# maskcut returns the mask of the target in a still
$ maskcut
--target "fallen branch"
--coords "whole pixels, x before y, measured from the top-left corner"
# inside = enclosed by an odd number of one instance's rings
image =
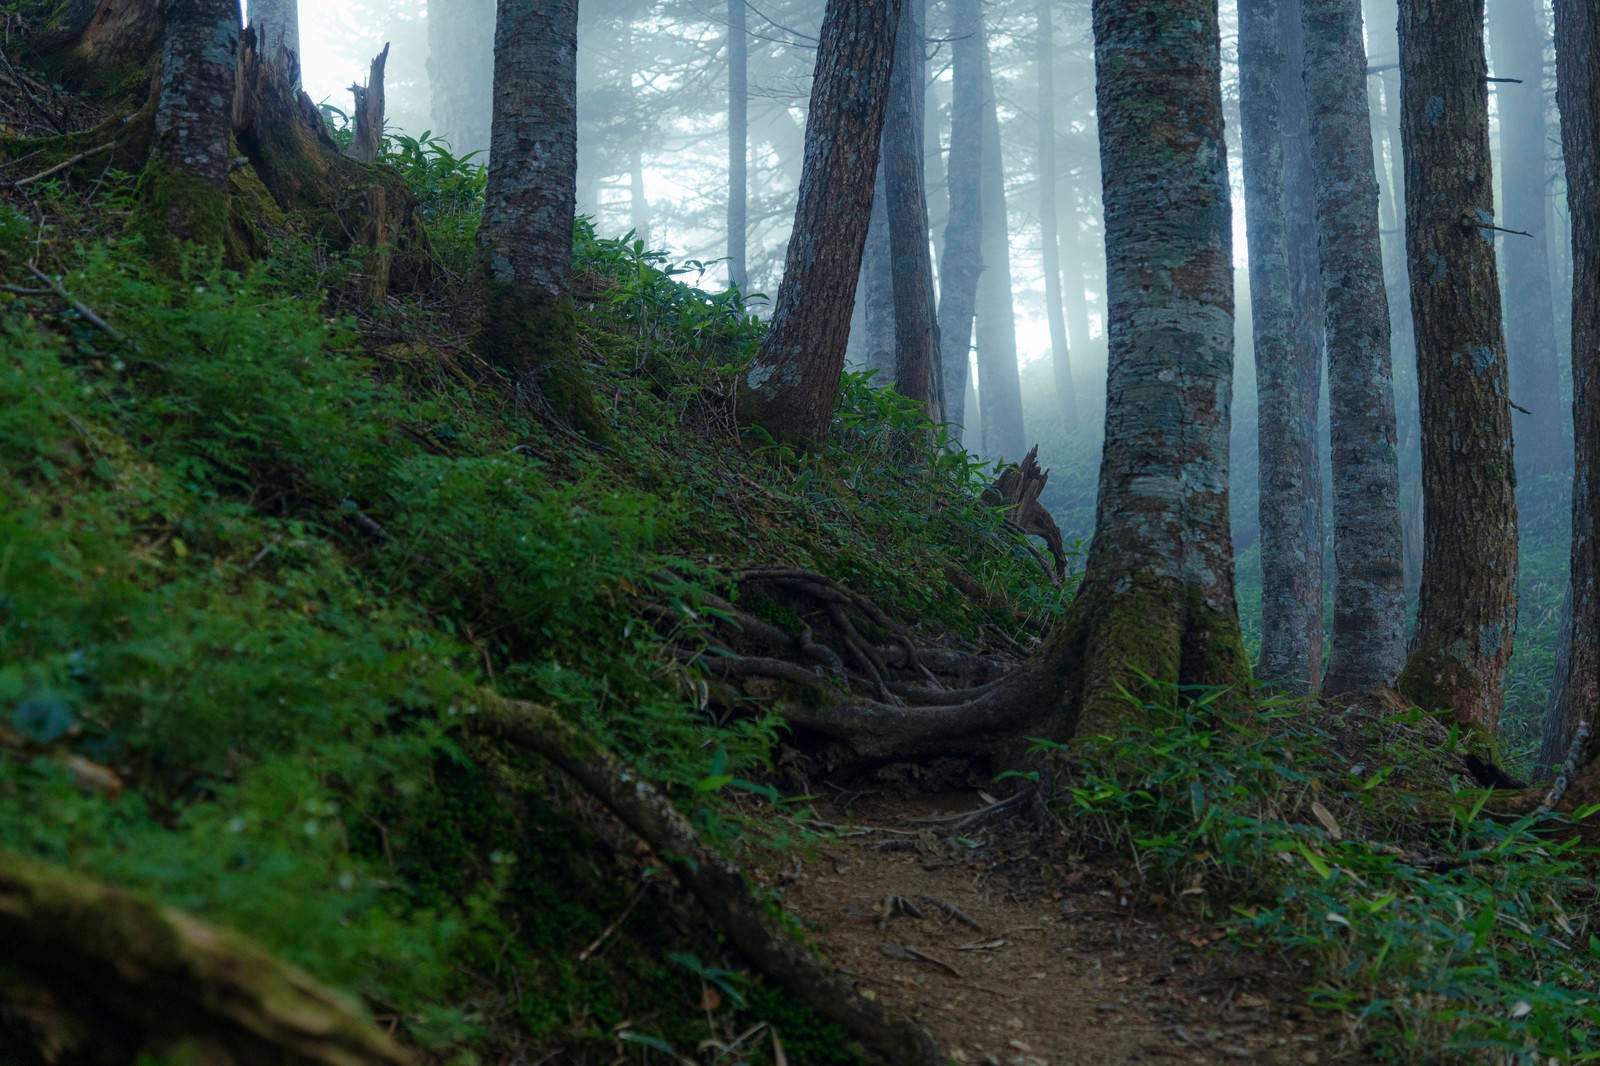
[[[131,1058],[140,1050],[160,1057],[186,1046],[193,1061],[219,1066],[240,1066],[268,1062],[290,1066],[405,1066],[412,1057],[363,1017],[357,1006],[237,932],[205,924],[194,917],[62,869],[0,852],[0,964],[49,995],[60,1009],[20,1020],[46,1024],[42,1038],[60,1037],[52,1020],[91,1046],[58,1050],[101,1051],[114,1046]],[[13,1032],[17,1021],[0,1001],[0,1031]]]
[[[23,178],[10,183],[13,188],[20,188],[52,176],[60,172],[68,169],[80,162],[93,156],[113,149],[117,146],[115,142],[109,142],[93,148],[83,151],[60,163],[45,170]]]
[[[859,995],[836,971],[819,961],[783,931],[748,884],[738,866],[703,842],[688,820],[661,794],[596,741],[548,707],[509,699],[483,692],[479,719],[488,732],[544,756],[599,799],[614,815],[667,860],[716,924],[755,966],[822,1017],[839,1024],[881,1060],[894,1066],[944,1066],[945,1060],[929,1034],[910,1020],[892,1015],[880,1005]]]

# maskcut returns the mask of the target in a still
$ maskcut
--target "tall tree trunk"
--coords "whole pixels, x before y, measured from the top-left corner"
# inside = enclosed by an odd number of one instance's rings
[[[1216,0],[1095,0],[1093,8],[1097,65],[1097,97],[1108,268],[1109,351],[1108,404],[1094,538],[1081,590],[1044,653],[1064,667],[1061,736],[1126,717],[1122,688],[1143,674],[1162,681],[1231,687],[1234,700],[1248,699],[1249,675],[1237,624],[1228,518],[1228,456],[1233,346],[1233,290],[1230,210],[1223,130]]]
[[[1570,740],[1582,719],[1591,730],[1571,792],[1574,803],[1593,803],[1600,794],[1600,643],[1600,537],[1595,526],[1600,520],[1600,7],[1589,0],[1554,0],[1558,95],[1572,247],[1571,336],[1575,465],[1570,570],[1571,606],[1571,640],[1565,673],[1567,717],[1561,736]]]
[[[1388,307],[1384,283],[1359,0],[1304,0],[1302,11],[1305,52],[1304,75],[1315,168],[1316,207],[1328,366],[1334,490],[1335,611],[1328,669],[1321,688],[1329,696],[1364,691],[1392,683],[1402,666],[1404,613],[1401,529]]]
[[[876,372],[872,381],[878,387],[893,386],[895,370],[895,317],[892,258],[889,235],[888,207],[881,153],[874,180],[874,193],[867,238],[864,250],[857,298],[863,303],[864,362],[866,369]]]
[[[433,127],[458,156],[490,150],[493,89],[493,65],[496,0],[453,0],[448,4],[435,3],[428,7],[429,74]]]
[[[1494,250],[1494,207],[1490,163],[1482,2],[1442,4],[1429,0],[1401,0],[1402,125],[1407,209],[1406,236],[1417,344],[1423,451],[1424,563],[1416,631],[1400,690],[1424,707],[1452,707],[1461,723],[1496,729],[1503,701],[1503,675],[1511,653],[1516,620],[1517,530],[1507,369]]]
[[[1507,235],[1500,246],[1503,258],[1505,323],[1511,399],[1530,412],[1512,415],[1519,480],[1530,481],[1539,474],[1566,469],[1570,454],[1564,439],[1547,229],[1545,222],[1549,175],[1543,68],[1547,34],[1542,0],[1494,0],[1489,9],[1495,74],[1500,77],[1521,79],[1520,83],[1496,83],[1495,92],[1499,116],[1499,157],[1504,225],[1533,236]]]
[[[1302,539],[1307,617],[1314,620],[1307,634],[1306,670],[1310,688],[1316,690],[1323,675],[1324,655],[1323,609],[1324,597],[1324,489],[1320,456],[1320,424],[1324,346],[1324,317],[1322,275],[1317,244],[1315,171],[1304,77],[1304,31],[1300,0],[1279,0],[1279,30],[1282,55],[1280,120],[1284,139],[1284,203],[1294,341],[1295,391],[1300,400],[1299,422],[1308,428],[1307,439],[1299,443]]]
[[[1046,314],[1051,346],[1051,357],[1059,419],[1065,428],[1071,429],[1076,423],[1076,399],[1071,368],[1071,356],[1063,304],[1060,257],[1054,69],[1055,55],[1051,9],[1053,0],[1036,0],[1037,34],[1035,60],[1038,96],[1038,193]]]
[[[955,440],[961,441],[966,414],[965,403],[977,288],[983,266],[981,251],[981,161],[983,110],[983,62],[986,49],[980,0],[953,0],[951,142],[948,165],[949,212],[940,270],[939,331],[944,382],[945,416]]]
[[[141,186],[145,201],[134,224],[161,258],[176,260],[175,242],[192,241],[220,256],[227,224],[226,185],[231,163],[232,115],[241,27],[238,0],[164,0],[165,22],[161,38],[161,62],[152,149]]]
[[[1313,533],[1320,539],[1320,523],[1306,523],[1309,509],[1320,511],[1321,497],[1308,497],[1307,487],[1318,487],[1315,409],[1307,420],[1297,353],[1284,202],[1284,142],[1280,112],[1283,61],[1277,0],[1239,0],[1239,54],[1245,210],[1247,220],[1252,323],[1259,398],[1259,510],[1263,590],[1261,655],[1257,676],[1298,692],[1312,691],[1320,678],[1312,669],[1312,644],[1321,642],[1321,581],[1319,552],[1309,543]]]
[[[924,170],[924,77],[922,0],[903,0],[895,49],[889,106],[883,140],[883,164],[893,268],[896,352],[895,387],[904,396],[923,403],[934,420],[942,418],[933,382],[938,370],[939,345],[935,315]]]
[[[768,332],[739,392],[740,419],[763,427],[777,439],[805,446],[825,437],[838,391],[850,321],[839,310],[849,305],[858,276],[868,224],[902,0],[830,0],[824,17],[806,127],[806,150],[795,222]]]
[[[478,236],[483,269],[484,319],[477,345],[487,360],[512,374],[522,402],[542,401],[556,418],[599,438],[608,434],[578,360],[576,317],[569,295],[576,186],[576,112],[577,0],[498,0],[495,34],[492,142],[483,217]]]
[[[983,269],[978,282],[975,330],[984,456],[1020,461],[1026,449],[1016,342],[1003,153],[990,60],[985,54],[983,67],[982,140],[980,155],[981,209],[981,250]]]
[[[286,51],[293,57],[290,66],[292,85],[298,89],[301,84],[301,55],[299,27],[298,0],[248,0],[247,7],[249,23],[256,31],[258,46],[271,63],[280,62],[279,53]]]
[[[745,0],[728,0],[728,19],[729,173],[727,218],[729,267],[731,283],[743,292],[748,286],[747,239],[748,180],[747,175],[748,143],[748,43]]]

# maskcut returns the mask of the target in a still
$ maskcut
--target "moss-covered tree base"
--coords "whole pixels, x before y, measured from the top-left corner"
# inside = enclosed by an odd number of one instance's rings
[[[613,430],[600,409],[579,357],[577,316],[569,297],[553,298],[534,289],[494,281],[485,271],[481,280],[484,315],[476,347],[485,360],[507,372],[514,381],[520,403],[542,409],[557,421],[602,444],[613,439]]]

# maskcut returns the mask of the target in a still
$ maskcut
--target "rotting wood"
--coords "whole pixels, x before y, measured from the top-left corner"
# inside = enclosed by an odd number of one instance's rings
[[[1049,472],[1040,470],[1037,458],[1038,448],[1036,443],[1020,464],[1006,467],[983,495],[984,502],[994,506],[1002,506],[1008,509],[1007,524],[1023,534],[1038,536],[1044,540],[1054,562],[1054,570],[1045,567],[1058,585],[1066,578],[1066,556],[1062,534],[1051,513],[1039,503],[1039,498],[1048,482]]]
[[[365,86],[354,83],[348,88],[354,98],[353,118],[354,138],[345,153],[363,163],[374,163],[381,151],[385,117],[385,71],[390,45],[386,42],[383,49],[371,62],[368,82]]]

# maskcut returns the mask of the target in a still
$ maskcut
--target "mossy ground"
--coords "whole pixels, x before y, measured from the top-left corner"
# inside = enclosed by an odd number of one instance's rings
[[[538,760],[506,752],[471,734],[472,692],[481,684],[555,705],[676,795],[704,830],[729,848],[766,849],[807,835],[787,818],[750,820],[703,783],[715,773],[762,777],[781,731],[764,713],[714,715],[643,609],[654,602],[682,615],[673,640],[693,639],[705,591],[728,595],[741,565],[788,564],[824,569],[934,633],[967,636],[1056,611],[1059,596],[975,493],[983,478],[970,460],[938,450],[906,404],[853,381],[830,448],[809,457],[743,440],[729,428],[722,386],[759,334],[737,299],[691,288],[644,247],[577,234],[584,302],[574,355],[592,376],[615,446],[597,450],[525,409],[470,352],[470,320],[442,291],[351,318],[361,264],[281,234],[262,263],[241,274],[189,255],[155,268],[149,244],[125,235],[137,179],[116,173],[90,187],[68,179],[30,192],[48,231],[13,204],[0,205],[0,274],[20,286],[33,260],[117,331],[109,335],[53,295],[0,296],[0,831],[7,847],[241,928],[324,981],[351,991],[437,1061],[472,1062],[560,1049],[575,1062],[611,1062],[622,1049],[730,1037],[761,1020],[782,1028],[790,1062],[842,1062],[842,1038],[745,973],[653,858]],[[987,606],[949,596],[944,568],[959,566],[996,594]],[[113,791],[82,792],[71,759],[111,772]],[[461,216],[444,209],[431,221],[453,233]],[[457,233],[440,254],[471,248]]]

